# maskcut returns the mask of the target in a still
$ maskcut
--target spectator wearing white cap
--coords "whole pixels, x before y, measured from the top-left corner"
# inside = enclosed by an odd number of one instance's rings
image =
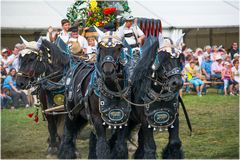
[[[204,53],[208,53],[210,56],[211,50],[211,46],[210,45],[206,45],[204,48]]]
[[[210,80],[211,76],[211,67],[213,62],[210,58],[210,54],[207,53],[209,52],[205,52],[203,55],[204,59],[201,66],[202,70],[202,74],[206,77],[207,80]]]
[[[233,95],[232,91],[233,81],[231,66],[232,65],[228,62],[225,62],[224,64],[224,68],[223,66],[221,74],[222,78],[221,78],[224,82],[224,94],[226,97],[228,93],[227,89],[229,88],[230,95]]]
[[[211,67],[211,74],[213,75],[210,75],[214,78],[221,79],[221,72],[223,67],[222,64],[222,58],[219,54],[217,57],[216,55],[216,61],[214,62],[213,63]]]
[[[7,48],[3,48],[1,52],[2,53],[1,58],[1,70],[2,70],[7,73],[9,72],[9,68],[8,63],[9,61],[8,56],[9,58],[8,49]]]
[[[189,56],[193,56],[193,50],[190,48],[186,48],[183,53],[185,57]]]

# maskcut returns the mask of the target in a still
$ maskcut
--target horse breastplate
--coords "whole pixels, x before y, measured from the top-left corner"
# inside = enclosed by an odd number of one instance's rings
[[[118,98],[109,99],[105,97],[100,95],[99,100],[99,110],[101,114],[101,116],[104,122],[103,125],[107,125],[106,124],[110,127],[109,128],[113,127],[115,130],[117,127],[122,128],[122,125],[126,124],[129,118],[130,112],[131,112],[131,108],[130,106],[125,100]]]
[[[147,118],[147,120],[149,124],[149,128],[152,127],[156,129],[157,128],[161,129],[160,130],[161,132],[162,128],[166,128],[173,124],[175,120],[178,113],[178,103],[174,102],[175,103],[169,102],[160,103],[162,102],[157,102],[149,106],[146,106],[145,109],[145,114]]]
[[[144,102],[148,102],[152,101],[156,99],[156,101],[152,104],[148,106],[145,106],[145,114],[147,118],[147,120],[149,124],[149,128],[153,127],[154,128],[160,128],[161,131],[163,129],[161,128],[166,128],[174,123],[176,116],[178,112],[178,108],[177,101],[173,98],[177,97],[176,94],[170,94],[167,96],[161,96],[161,94],[156,93],[153,89],[149,89],[146,95],[142,98]]]

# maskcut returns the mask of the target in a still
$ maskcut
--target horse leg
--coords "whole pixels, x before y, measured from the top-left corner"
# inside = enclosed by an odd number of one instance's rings
[[[102,124],[102,120],[100,115],[98,116],[94,118],[93,118],[93,122],[96,132],[97,137],[96,150],[96,154],[98,159],[110,159],[111,155],[110,157],[110,148],[107,142],[106,137],[106,129]],[[95,116],[91,116],[93,117]]]
[[[128,159],[128,151],[127,144],[126,140],[128,127],[126,127],[124,126],[123,128],[118,130],[116,134],[117,134],[117,135],[114,147],[112,150],[112,159]]]
[[[97,139],[95,134],[92,132],[90,133],[89,142],[89,150],[88,159],[97,159],[96,150],[96,143]]]
[[[49,155],[52,155],[57,154],[59,145],[58,146],[57,139],[57,132],[56,121],[56,117],[55,117],[51,115],[47,115],[46,117],[48,124],[49,137],[48,140],[49,145],[47,151]]]
[[[63,159],[73,159],[77,158],[76,153],[76,148],[75,143],[77,135],[77,133],[80,127],[82,127],[88,122],[82,118],[78,117],[74,117],[73,121],[72,119],[71,121],[67,115],[66,115],[65,119],[65,123],[64,132],[62,138],[62,139],[58,156],[58,158]]]
[[[148,128],[148,124],[147,122],[143,122],[141,127],[142,127],[143,134],[144,136],[143,135],[144,143],[143,141],[144,145],[142,146],[144,146],[143,151],[144,149],[144,159],[156,159],[156,145],[154,139],[153,133],[153,129],[152,128]]]
[[[179,136],[179,119],[177,114],[177,117],[174,123],[173,124],[174,128],[170,128],[170,127],[168,128],[169,136],[169,141],[167,145],[163,150],[163,151],[162,155],[163,159],[183,159],[184,155],[182,150],[181,147],[182,144]]]
[[[134,155],[134,159],[143,159],[144,155],[144,140],[143,135],[144,137],[143,132],[141,128],[140,129],[138,133],[138,145],[137,149],[134,154],[133,157]]]

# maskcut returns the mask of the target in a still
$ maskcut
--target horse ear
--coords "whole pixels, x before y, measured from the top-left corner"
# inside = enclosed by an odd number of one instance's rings
[[[42,44],[42,38],[41,35],[37,42],[37,47],[39,50]]]
[[[102,39],[102,36],[103,38],[105,34],[103,33],[105,32],[103,32],[95,26],[94,27],[98,34],[98,41]]]
[[[176,41],[176,46],[179,47],[180,47],[180,45],[182,41],[183,37],[185,34],[184,32]]]
[[[164,44],[164,38],[162,34],[162,33],[159,32],[158,40],[159,42],[159,48],[162,48]]]
[[[26,45],[28,44],[28,41],[26,40],[20,35],[20,37],[23,43]]]

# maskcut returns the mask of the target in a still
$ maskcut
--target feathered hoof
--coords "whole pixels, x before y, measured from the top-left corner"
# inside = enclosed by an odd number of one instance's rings
[[[181,148],[181,144],[177,144],[173,145],[168,145],[163,149],[162,156],[163,159],[182,159],[184,158],[184,154]]]
[[[48,155],[57,155],[58,151],[58,147],[53,147],[49,146],[47,150]]]
[[[58,158],[61,159],[76,159],[77,157],[75,150],[71,147],[66,147],[64,148],[59,151]]]

